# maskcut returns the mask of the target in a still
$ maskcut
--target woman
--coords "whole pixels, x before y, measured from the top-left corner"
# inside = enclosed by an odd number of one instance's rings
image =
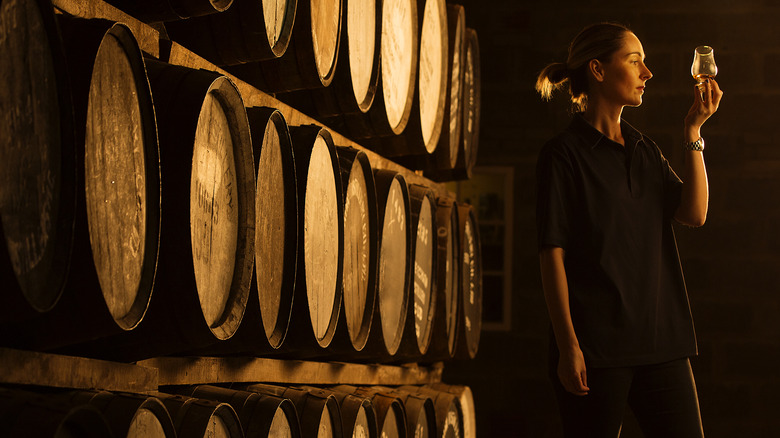
[[[538,190],[537,220],[542,282],[555,342],[551,344],[551,370],[566,437],[619,437],[625,407],[629,405],[647,437],[703,437],[697,395],[689,361],[698,351],[671,220],[696,228],[705,222],[708,203],[708,184],[703,156],[704,144],[700,131],[704,122],[717,110],[723,93],[712,78],[694,91],[694,102],[684,120],[685,165],[679,179],[655,143],[622,120],[622,109],[641,105],[647,81],[652,78],[640,40],[622,25],[603,23],[586,27],[571,43],[567,62],[551,64],[540,73],[535,87],[546,100],[557,89],[567,84],[575,114],[568,128],[543,146],[537,166]]]

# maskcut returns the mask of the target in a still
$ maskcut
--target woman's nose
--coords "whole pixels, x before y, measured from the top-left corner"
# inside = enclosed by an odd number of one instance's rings
[[[652,78],[653,76],[652,72],[649,69],[646,65],[643,65],[644,69],[642,73],[642,77],[644,80],[648,80]]]

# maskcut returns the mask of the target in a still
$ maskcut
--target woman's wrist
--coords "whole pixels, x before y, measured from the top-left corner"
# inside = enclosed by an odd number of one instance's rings
[[[684,132],[684,141],[687,143],[691,143],[696,141],[701,137],[700,126],[686,126]]]

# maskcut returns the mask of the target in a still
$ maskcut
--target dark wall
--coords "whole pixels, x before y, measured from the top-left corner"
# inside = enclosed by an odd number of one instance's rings
[[[780,143],[776,129],[780,121],[780,84],[777,79],[780,68],[780,6],[769,0],[719,0],[701,1],[658,0],[650,2],[575,0],[563,1],[465,0],[468,26],[477,29],[480,39],[483,94],[479,165],[508,164],[514,165],[514,255],[512,329],[507,332],[484,332],[477,360],[447,364],[444,380],[469,384],[475,393],[478,435],[482,437],[558,437],[561,433],[546,370],[548,321],[539,278],[534,219],[534,167],[541,144],[568,124],[567,104],[562,97],[550,103],[542,102],[533,89],[536,74],[549,62],[565,61],[569,41],[588,23],[607,20],[620,22],[632,28],[643,43],[653,78],[649,81],[642,107],[625,109],[624,118],[656,141],[677,170],[681,168],[682,120],[693,99],[690,65],[695,45],[713,45],[720,70],[718,81],[725,93],[720,110],[703,128],[711,194],[708,222],[699,229],[675,228],[697,331],[700,354],[692,361],[698,386],[704,425],[707,437],[780,436],[780,275]],[[622,437],[641,436],[629,415]]]

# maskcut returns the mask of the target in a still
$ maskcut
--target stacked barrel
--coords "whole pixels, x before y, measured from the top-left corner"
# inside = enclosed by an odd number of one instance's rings
[[[476,356],[481,328],[481,254],[474,210],[456,201],[438,182],[468,178],[476,160],[479,118],[479,53],[475,30],[466,28],[464,7],[439,0],[227,0],[107,1],[162,34],[158,55],[142,51],[130,26],[115,21],[56,14],[50,0],[0,0],[0,237],[0,274],[4,290],[0,297],[0,346],[124,362],[171,355],[222,355],[397,364],[414,362],[424,364]],[[31,414],[18,420],[21,428],[40,412],[53,412],[51,427],[90,430],[105,427],[122,436],[134,428],[161,436],[218,433],[225,436],[360,436],[407,435],[423,429],[431,436],[463,435],[474,407],[468,387],[273,387],[258,384],[241,387],[166,388],[156,395],[0,389],[8,407]],[[193,68],[170,62],[171,47],[179,45],[207,60],[214,68]],[[269,96],[267,106],[247,106],[240,90],[247,86]],[[105,412],[121,404],[121,414]],[[284,117],[289,108],[301,117]]]

